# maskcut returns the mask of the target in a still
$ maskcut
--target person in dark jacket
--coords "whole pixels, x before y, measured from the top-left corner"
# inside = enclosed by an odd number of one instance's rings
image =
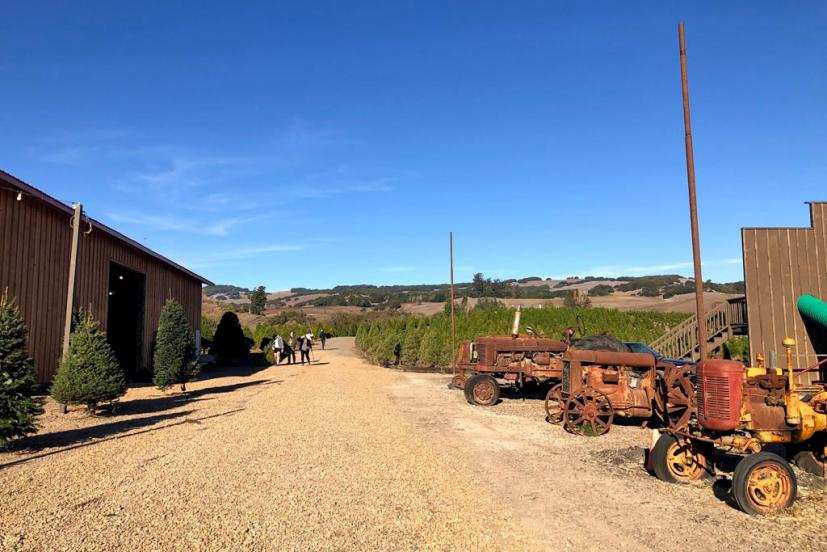
[[[304,365],[306,358],[308,365],[311,364],[310,355],[312,344],[310,334],[300,337],[300,350],[301,364]]]

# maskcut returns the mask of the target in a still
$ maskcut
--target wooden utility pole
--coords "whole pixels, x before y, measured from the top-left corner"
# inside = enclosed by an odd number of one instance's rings
[[[72,238],[69,263],[69,267],[64,332],[62,352],[62,356],[66,355],[68,351],[74,302],[75,286],[77,262],[79,243],[81,221],[83,212],[82,206],[79,202],[73,205],[74,211],[72,219]]]
[[[678,28],[684,118],[686,159],[688,186],[693,255],[698,333],[699,349],[700,360],[705,360],[707,356],[707,333],[703,292],[704,292],[701,264],[701,259],[696,194],[693,146],[690,117],[690,109],[687,72],[684,23],[679,23]]]
[[[453,259],[453,247],[452,232],[449,232],[449,243],[450,265],[450,278],[451,324],[451,357],[452,375],[456,376],[456,361],[455,332],[455,305],[454,282]]]

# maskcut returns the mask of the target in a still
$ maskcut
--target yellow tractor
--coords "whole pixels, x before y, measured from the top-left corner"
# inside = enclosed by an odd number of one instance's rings
[[[794,461],[801,469],[827,477],[827,382],[821,380],[808,385],[797,384],[793,362],[794,340],[787,338],[782,342],[786,352],[786,369],[769,369],[763,365],[763,360],[759,355],[757,367],[746,367],[738,361],[716,359],[703,361],[697,365],[695,414],[687,427],[680,429],[665,429],[649,452],[649,468],[660,480],[685,483],[714,473],[713,456],[716,447],[743,457],[735,467],[732,479],[731,494],[738,506],[750,515],[765,514],[788,508],[797,496],[797,480],[788,460]],[[800,374],[824,365],[827,360],[798,373]],[[782,451],[778,454],[767,449]]]

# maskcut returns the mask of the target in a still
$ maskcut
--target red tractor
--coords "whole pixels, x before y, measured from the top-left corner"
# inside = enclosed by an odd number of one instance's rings
[[[511,336],[489,336],[463,342],[461,358],[458,364],[458,372],[452,380],[452,386],[463,389],[469,403],[481,406],[490,406],[496,404],[499,398],[501,386],[511,386],[520,389],[527,384],[543,384],[547,382],[556,382],[560,380],[563,364],[560,356],[568,347],[567,342],[551,339],[519,336],[520,312],[518,307],[515,317]],[[537,335],[529,328],[530,335]]]

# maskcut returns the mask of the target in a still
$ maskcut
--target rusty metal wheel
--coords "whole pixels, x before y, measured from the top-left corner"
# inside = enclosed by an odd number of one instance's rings
[[[467,377],[463,374],[456,374],[452,379],[448,387],[454,389],[464,389],[465,381],[466,383]]]
[[[558,384],[551,387],[545,398],[546,421],[556,425],[562,423],[565,409],[565,403],[562,394],[562,384]]]
[[[664,424],[671,429],[682,430],[686,428],[696,407],[696,400],[695,387],[693,382],[694,374],[694,368],[686,366],[669,366],[658,379],[658,393],[656,399],[656,404],[658,411],[658,415]]]
[[[789,464],[782,458],[774,454],[766,452],[761,452],[746,457],[737,464],[733,477],[731,492],[738,506],[745,512],[751,515],[763,515],[780,511],[787,508],[795,501],[797,493],[797,480]]]
[[[471,404],[479,406],[491,406],[497,403],[500,393],[499,385],[493,376],[485,374],[477,374],[472,376],[465,382],[464,389],[466,400]]]
[[[662,434],[650,452],[653,471],[658,479],[672,483],[686,483],[700,479],[711,474],[711,452],[708,445],[698,441],[682,438],[669,434]]]
[[[822,477],[827,477],[827,455],[822,447],[822,452],[810,450],[799,451],[794,457],[793,461],[799,468],[808,473]]]
[[[583,436],[599,436],[608,432],[614,417],[613,409],[607,395],[597,390],[587,387],[576,393],[567,400],[563,418],[567,430],[575,434]]]

